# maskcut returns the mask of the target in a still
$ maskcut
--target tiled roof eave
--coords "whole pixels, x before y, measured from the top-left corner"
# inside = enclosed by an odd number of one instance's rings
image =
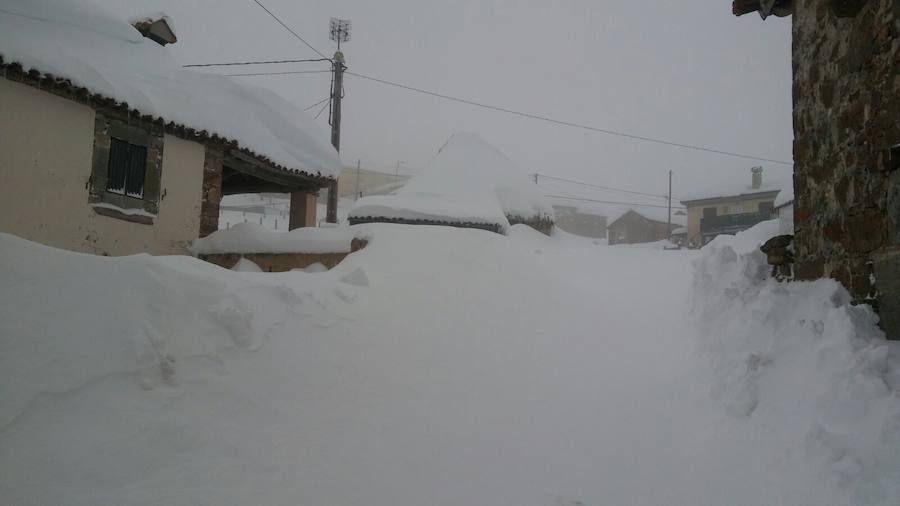
[[[0,76],[10,81],[26,85],[87,106],[96,110],[100,109],[111,110],[135,119],[159,126],[168,134],[184,139],[204,144],[211,144],[238,150],[261,164],[278,170],[287,174],[296,176],[304,181],[315,180],[324,187],[336,181],[336,177],[325,175],[318,171],[314,172],[284,166],[273,161],[266,156],[239,144],[236,140],[226,138],[206,130],[198,130],[186,125],[167,121],[163,118],[145,114],[138,110],[130,108],[128,104],[106,96],[92,92],[87,88],[73,84],[69,79],[59,77],[33,69],[25,71],[22,65],[16,62],[7,62],[0,53]]]

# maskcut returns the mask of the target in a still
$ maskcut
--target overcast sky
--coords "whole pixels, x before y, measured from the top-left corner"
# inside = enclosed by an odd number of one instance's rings
[[[786,161],[791,161],[790,18],[733,17],[728,0],[592,0],[526,1],[334,0],[328,1],[260,0],[315,47],[330,56],[336,49],[327,32],[329,16],[352,19],[352,40],[343,47],[350,70],[472,100],[602,128]],[[364,167],[390,171],[402,159],[401,172],[416,172],[456,130],[478,132],[527,171],[656,193],[666,193],[666,171],[675,171],[674,194],[694,193],[700,188],[729,181],[750,182],[750,166],[762,164],[767,180],[789,178],[789,167],[673,148],[497,113],[350,77],[346,77],[341,155],[349,166],[361,157]],[[143,13],[156,4],[174,18],[179,41],[172,49],[183,63],[317,57],[250,0],[104,0],[123,3]],[[304,108],[328,96],[329,73],[235,78],[271,89]],[[215,69],[220,73],[328,69],[328,63]],[[622,195],[589,191],[582,195],[621,200]],[[327,136],[326,112],[318,120]]]

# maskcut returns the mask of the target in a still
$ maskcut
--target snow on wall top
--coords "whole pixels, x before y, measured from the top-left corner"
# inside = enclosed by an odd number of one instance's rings
[[[453,135],[422,172],[413,177],[394,195],[361,198],[350,212],[351,217],[377,216],[402,219],[428,219],[438,221],[461,221],[498,224],[504,230],[508,225],[507,216],[511,217],[553,219],[553,209],[538,187],[508,158],[476,134],[461,132]]]
[[[96,94],[125,103],[144,114],[236,141],[244,148],[265,156],[277,164],[313,175],[336,177],[341,165],[339,156],[308,115],[271,91],[261,88],[239,84],[226,77],[184,70],[173,58],[167,49],[144,37],[123,18],[89,0],[0,0],[0,53],[5,63],[20,63],[24,68],[65,79]]]
[[[273,231],[255,223],[240,223],[227,230],[219,230],[206,237],[197,239],[192,243],[191,252],[195,255],[222,254],[283,253],[346,253],[351,251],[351,244],[355,234],[349,228],[319,228],[305,227],[286,232]]]

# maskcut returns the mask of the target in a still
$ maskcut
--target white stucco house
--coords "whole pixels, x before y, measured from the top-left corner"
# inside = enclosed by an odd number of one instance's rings
[[[269,192],[291,193],[291,228],[315,223],[315,201],[318,190],[334,182],[342,164],[336,152],[308,115],[268,90],[240,85],[227,77],[184,70],[163,45],[175,42],[175,32],[165,16],[122,19],[87,2],[61,2],[50,0],[2,0],[0,12],[0,231],[61,248],[97,254],[118,255],[146,252],[154,254],[186,254],[191,241],[217,230],[220,198],[226,194]]]

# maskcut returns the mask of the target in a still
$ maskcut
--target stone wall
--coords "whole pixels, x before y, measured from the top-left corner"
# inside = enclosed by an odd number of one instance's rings
[[[218,230],[218,224],[222,195],[223,157],[221,152],[206,145],[205,155],[201,201],[200,237],[205,237]]]
[[[795,237],[797,253],[797,275],[800,279],[835,278],[851,291],[855,299],[880,305],[884,327],[892,337],[900,337],[900,173],[900,77],[900,0],[796,0],[794,4],[793,31],[795,206]]]
[[[200,255],[200,259],[227,269],[233,268],[241,258],[245,258],[258,266],[264,272],[285,272],[297,269],[302,269],[314,264],[319,263],[330,269],[337,265],[350,254],[365,248],[368,244],[367,240],[355,237],[351,242],[350,252],[310,253],[280,253],[218,254]]]

